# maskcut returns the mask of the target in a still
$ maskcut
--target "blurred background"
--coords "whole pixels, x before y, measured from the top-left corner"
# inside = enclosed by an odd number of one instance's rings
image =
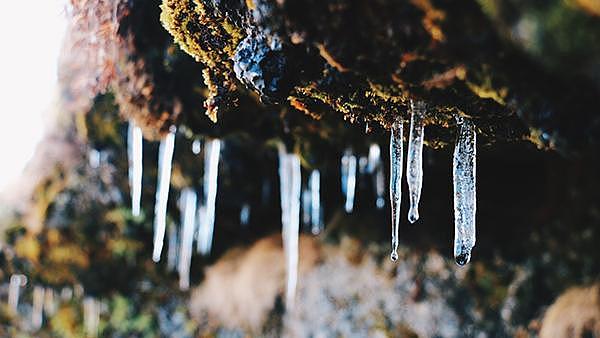
[[[0,337],[600,337],[600,119],[597,105],[600,89],[600,2],[589,0],[514,1],[510,0],[449,1],[273,0],[219,1],[65,0],[7,1],[0,14],[0,33],[5,46],[0,56],[0,89],[4,120],[0,126]],[[390,261],[389,145],[391,121],[399,117],[405,121],[404,139],[409,137],[410,102],[418,100],[427,104],[420,218],[416,224],[408,223],[409,196],[404,177],[402,183],[399,260]],[[457,132],[456,115],[475,122],[477,137],[477,240],[470,263],[459,267],[454,259],[453,155]]]

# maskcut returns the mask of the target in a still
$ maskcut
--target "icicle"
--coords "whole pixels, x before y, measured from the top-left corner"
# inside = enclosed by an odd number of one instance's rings
[[[90,297],[86,297],[83,301],[84,323],[84,327],[88,337],[96,337],[98,333],[99,319],[100,321],[99,315],[100,316],[98,304],[96,300]]]
[[[197,193],[188,187],[181,192],[181,207],[182,219],[179,260],[178,264],[179,282],[180,289],[185,290],[189,289],[189,277],[192,254],[194,237],[197,197]]]
[[[99,151],[95,149],[90,149],[88,153],[89,163],[90,167],[94,169],[95,169],[99,168],[101,155]]]
[[[366,169],[367,173],[373,174],[375,171],[377,167],[381,166],[381,152],[380,148],[378,144],[375,143],[370,145],[369,150],[367,167]]]
[[[154,241],[153,260],[156,262],[160,261],[165,234],[166,222],[167,206],[170,184],[170,180],[175,138],[175,129],[173,128],[160,143],[159,150],[158,181],[156,192],[154,227]]]
[[[201,150],[201,145],[202,145],[200,140],[194,140],[192,144],[192,150],[193,154],[197,155],[200,154]]]
[[[206,236],[207,229],[205,223],[206,219],[205,214],[206,216],[206,207],[203,202],[199,202],[197,207],[196,222],[195,230],[196,236],[196,253],[202,253],[206,245],[206,240],[207,234]]]
[[[411,114],[410,131],[407,158],[407,181],[409,189],[410,208],[408,215],[408,219],[411,223],[415,223],[419,218],[418,206],[422,188],[423,170],[422,164],[423,154],[424,124],[425,103],[421,101],[411,101]]]
[[[300,214],[301,192],[302,182],[300,160],[298,156],[294,154],[288,154],[283,143],[278,146],[279,160],[280,190],[281,198],[282,220],[282,231],[284,251],[286,262],[286,308],[291,309],[294,304],[297,282],[298,258],[298,247]]]
[[[33,292],[32,320],[32,327],[34,330],[38,330],[41,328],[43,320],[44,299],[45,289],[40,286],[35,286]]]
[[[369,147],[368,162],[366,169],[367,173],[374,175],[374,183],[376,195],[376,205],[378,209],[382,209],[385,205],[385,175],[383,166],[381,160],[381,150],[378,144],[374,143]]]
[[[289,167],[289,158],[284,145],[281,142],[278,146],[279,171],[280,183],[280,198],[281,210],[282,232],[282,237],[285,241],[286,235],[286,230],[288,226],[288,218],[289,214],[288,212],[290,192],[289,191],[290,184]]]
[[[361,156],[358,161],[359,165],[359,171],[358,171],[360,175],[364,175],[367,171],[368,163],[368,158],[365,156]]]
[[[9,283],[8,304],[11,309],[16,312],[18,307],[20,294],[20,288],[26,285],[27,281],[27,277],[21,274],[15,274],[11,275]]]
[[[44,311],[48,317],[50,317],[54,315],[57,309],[57,305],[56,303],[54,290],[50,288],[46,288],[45,290],[44,305]]]
[[[245,227],[249,224],[250,215],[251,209],[250,205],[248,203],[244,203],[241,208],[240,213],[240,224]]]
[[[132,216],[139,216],[140,211],[142,184],[142,178],[143,166],[142,161],[143,157],[143,138],[141,128],[135,125],[135,122],[131,121],[130,120],[128,130],[128,136],[127,145],[129,168],[129,180],[131,195]]]
[[[321,211],[320,190],[320,172],[317,168],[311,172],[309,179],[309,184],[311,196],[311,218],[311,232],[316,235],[321,232],[322,228],[322,215]]]
[[[299,227],[301,188],[301,171],[300,160],[298,156],[290,153],[288,156],[289,165],[290,185],[288,190],[290,194],[289,199],[289,205],[287,209],[289,213],[288,218],[289,222],[286,231],[284,241],[284,248],[286,260],[287,271],[286,304],[286,308],[290,309],[294,307],[296,288],[297,284]]]
[[[178,233],[176,224],[170,224],[168,231],[168,240],[167,263],[167,270],[171,271],[175,270],[177,266],[178,251],[180,244],[179,234]],[[183,224],[183,221],[180,223]]]
[[[459,118],[458,123],[460,127],[459,133],[453,156],[454,205],[455,223],[454,256],[457,264],[462,266],[466,264],[470,261],[471,251],[475,244],[476,184],[476,133],[472,122],[463,118]]]
[[[311,212],[312,208],[311,201],[312,195],[310,190],[310,186],[307,186],[302,192],[301,198],[302,200],[302,219],[303,225],[311,225]]]
[[[220,157],[221,142],[218,138],[210,141],[208,141],[205,146],[204,179],[204,205],[206,208],[200,223],[198,237],[200,254],[207,255],[211,252],[214,229],[216,204],[216,200],[218,179],[218,168]]]
[[[392,261],[396,261],[399,257],[397,252],[399,240],[399,231],[400,215],[402,172],[403,158],[403,127],[402,122],[399,118],[392,126],[391,130],[390,143],[390,201],[391,209],[392,231],[392,250],[391,257]]]
[[[342,190],[345,196],[345,211],[348,213],[352,213],[354,206],[354,201],[356,184],[357,162],[357,157],[353,154],[351,149],[347,149],[344,153],[342,157],[341,163],[342,167],[341,169],[342,173]]]

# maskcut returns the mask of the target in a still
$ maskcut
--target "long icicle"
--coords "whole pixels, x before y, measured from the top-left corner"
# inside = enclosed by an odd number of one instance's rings
[[[403,160],[403,126],[402,122],[399,118],[392,126],[391,130],[390,143],[390,201],[391,209],[392,231],[392,245],[391,260],[395,262],[398,258],[399,230],[400,217],[401,195],[402,172]]]
[[[200,230],[200,235],[199,239],[200,243],[200,254],[207,255],[211,252],[214,230],[217,191],[218,181],[218,169],[220,158],[221,140],[217,139],[212,140],[207,142],[205,147],[204,178],[204,201],[206,208],[204,219],[201,223],[203,226]]]
[[[158,178],[156,193],[154,224],[154,241],[153,260],[156,262],[160,261],[165,234],[166,222],[167,206],[170,184],[171,172],[174,148],[175,136],[174,126],[167,136],[160,142],[159,151]]]
[[[476,134],[473,123],[469,120],[460,117],[457,122],[460,126],[453,157],[454,208],[455,222],[454,254],[456,263],[461,266],[465,265],[470,261],[471,251],[475,244],[476,239],[475,232],[476,196]]]
[[[142,177],[143,171],[143,166],[142,162],[143,158],[143,138],[141,128],[132,121],[130,121],[128,129],[128,141],[127,145],[129,168],[129,176],[131,195],[131,201],[132,215],[137,217],[140,213],[141,205]]]
[[[320,172],[317,168],[311,172],[309,179],[309,184],[311,196],[311,218],[311,232],[316,235],[321,232],[322,228],[321,204],[320,197]]]
[[[286,233],[288,226],[288,219],[289,215],[288,211],[290,194],[289,189],[290,185],[289,180],[290,182],[288,159],[288,155],[284,145],[281,143],[278,144],[279,176],[280,178],[280,197],[281,211],[282,233],[282,237],[285,242],[286,237]]]
[[[425,103],[421,101],[411,101],[411,114],[410,129],[407,158],[407,180],[409,191],[410,206],[408,216],[409,223],[415,223],[419,218],[418,206],[421,194],[423,178],[423,170],[422,161],[423,155],[424,123]]]
[[[287,209],[289,213],[289,221],[285,236],[284,245],[284,250],[286,258],[287,273],[286,302],[286,307],[288,310],[294,307],[297,283],[298,269],[298,250],[299,233],[300,211],[301,187],[302,183],[301,176],[301,168],[299,156],[289,153],[288,158],[289,164],[290,186],[288,190],[290,194],[289,199],[289,205]]]
[[[197,195],[195,191],[190,188],[182,189],[180,203],[182,218],[182,222],[180,240],[180,248],[178,265],[179,281],[180,290],[187,290],[189,287],[189,277],[193,246],[195,223],[197,199]]]

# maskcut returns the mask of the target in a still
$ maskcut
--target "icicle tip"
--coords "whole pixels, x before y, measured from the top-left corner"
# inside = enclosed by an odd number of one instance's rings
[[[464,266],[470,262],[471,256],[471,249],[466,246],[461,246],[460,250],[461,251],[456,254],[455,255],[455,260],[456,264],[460,266]]]

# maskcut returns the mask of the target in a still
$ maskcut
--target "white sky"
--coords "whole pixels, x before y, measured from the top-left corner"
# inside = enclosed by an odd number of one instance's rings
[[[17,178],[32,155],[37,144],[43,135],[44,127],[43,113],[49,109],[56,91],[57,71],[57,61],[66,25],[64,9],[65,0],[21,0],[17,1],[3,1],[0,13],[0,177],[0,191]]]

